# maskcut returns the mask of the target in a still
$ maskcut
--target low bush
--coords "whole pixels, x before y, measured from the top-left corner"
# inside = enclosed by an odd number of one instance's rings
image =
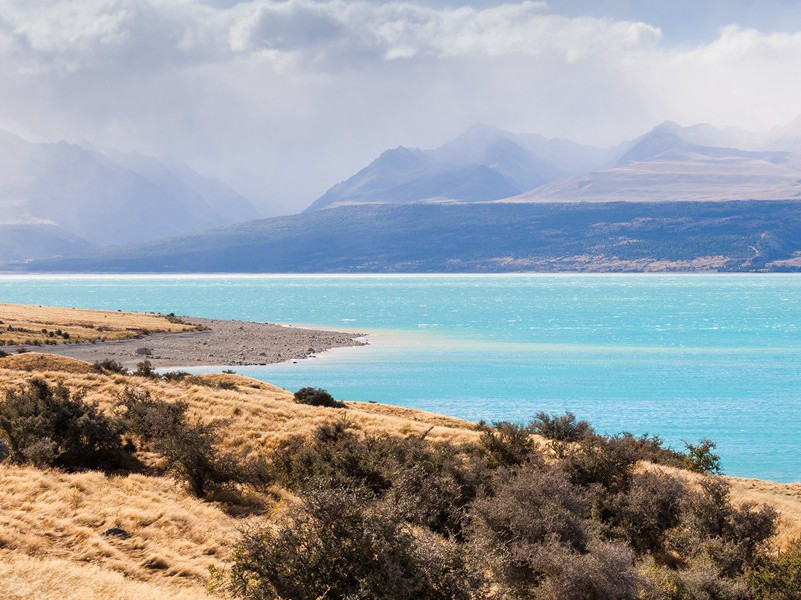
[[[696,445],[686,443],[684,448],[688,451],[685,460],[685,468],[691,471],[704,473],[717,474],[721,474],[721,463],[720,456],[712,451],[717,447],[715,443],[707,439],[703,439]]]
[[[681,525],[670,532],[670,544],[684,556],[706,560],[716,568],[718,573],[726,577],[737,577],[756,564],[758,559],[766,549],[766,542],[775,534],[778,515],[772,507],[764,506],[758,508],[748,503],[736,506],[730,501],[730,485],[722,479],[710,476],[700,482],[700,491],[686,496],[682,509]]]
[[[333,396],[323,389],[310,387],[304,387],[295,392],[294,397],[297,403],[315,406],[335,408],[344,408],[345,404],[334,399]]]
[[[549,415],[544,412],[538,412],[531,424],[531,430],[535,433],[540,435],[548,439],[563,442],[576,442],[595,433],[588,422],[584,420],[577,420],[576,416],[571,412],[567,412],[563,415]]]
[[[186,483],[191,493],[196,496],[203,497],[213,490],[239,484],[263,486],[269,482],[266,465],[261,461],[241,461],[231,454],[222,452],[218,446],[219,442],[214,425],[190,420],[186,417],[187,405],[181,402],[169,403],[153,398],[146,392],[139,392],[128,388],[116,402],[121,418],[127,429],[139,437],[146,446],[157,452],[163,457],[167,471],[177,480]]]
[[[21,391],[7,389],[5,401],[0,403],[0,435],[8,445],[11,460],[18,463],[31,463],[35,465],[76,469],[82,468],[112,470],[119,468],[129,462],[131,453],[122,440],[122,429],[118,423],[101,412],[96,405],[85,402],[80,394],[71,394],[67,388],[59,385],[54,387],[39,379],[34,379]]]
[[[145,360],[137,364],[137,368],[133,375],[141,377],[150,378],[158,378],[159,376],[153,367],[152,363],[148,360]]]
[[[531,458],[534,452],[535,446],[531,436],[532,431],[530,426],[505,421],[495,423],[491,426],[481,425],[481,435],[477,449],[478,455],[486,461],[489,468],[509,467],[525,463]]]
[[[801,596],[801,541],[795,541],[794,543],[774,556],[770,555],[761,556],[756,563],[746,574],[745,581],[754,600],[798,600]]]
[[[128,374],[128,370],[119,363],[111,359],[105,359],[102,361],[96,361],[93,365],[93,370],[98,373],[104,374],[108,374],[112,373],[125,375]]]
[[[399,517],[385,506],[371,502],[371,495],[356,491],[324,487],[313,490],[279,525],[246,531],[234,552],[228,591],[236,597],[252,599],[273,598],[291,598],[295,600],[340,599],[432,600],[469,599],[477,585],[466,568],[456,546],[443,541],[416,538]]]

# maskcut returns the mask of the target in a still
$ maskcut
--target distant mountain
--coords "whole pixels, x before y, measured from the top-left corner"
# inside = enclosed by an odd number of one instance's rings
[[[480,203],[349,206],[251,222],[145,244],[95,253],[80,258],[35,260],[25,267],[32,271],[148,272],[431,272],[588,271],[768,271],[801,270],[801,202],[672,202],[654,203],[618,202],[587,204],[502,204]]]
[[[258,215],[248,201],[220,182],[203,177],[185,166],[164,164],[150,157],[105,153],[64,142],[52,144],[34,144],[7,132],[0,132],[0,225],[37,226],[36,235],[29,240],[29,256],[41,256],[43,252],[68,252],[75,244],[94,245],[133,243],[256,218]],[[10,258],[18,253],[0,253],[0,258]],[[70,240],[66,246],[55,242]],[[35,239],[42,241],[40,247],[35,244]]]
[[[511,202],[611,202],[615,201],[644,202],[755,200],[789,200],[801,198],[801,156],[786,152],[766,151],[759,152],[728,148],[698,145],[693,140],[711,138],[713,131],[704,127],[682,128],[669,122],[660,126],[631,143],[615,165],[609,168],[576,176],[544,185],[509,200]]]
[[[73,255],[81,254],[97,248],[96,246],[53,225],[33,223],[29,224],[0,224],[0,261],[15,261],[56,256]]]
[[[476,125],[457,138],[433,150],[424,150],[402,147],[386,151],[369,165],[350,178],[330,189],[310,206],[309,211],[354,204],[399,204],[452,201],[469,202],[490,201],[508,197],[572,173],[577,164],[601,160],[600,155],[589,158],[593,151],[572,142],[549,141],[544,139],[520,137],[484,125]],[[571,147],[581,156],[573,161],[569,157]],[[551,153],[549,158],[543,158],[533,147],[538,147],[545,154]]]

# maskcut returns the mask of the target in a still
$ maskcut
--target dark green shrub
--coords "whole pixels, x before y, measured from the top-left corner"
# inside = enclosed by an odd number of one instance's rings
[[[475,496],[481,477],[481,464],[468,462],[459,448],[431,444],[421,436],[403,438],[389,435],[357,435],[341,421],[320,426],[309,439],[302,437],[291,438],[280,444],[273,454],[272,466],[275,479],[287,488],[299,492],[322,485],[343,489],[362,488],[377,498],[385,498],[407,521],[428,527],[438,533],[448,536],[460,535],[468,504]]]
[[[278,445],[272,456],[273,473],[278,483],[294,491],[299,491],[311,486],[319,486],[324,481],[329,487],[348,488],[363,488],[376,495],[382,495],[391,485],[387,472],[387,450],[382,438],[378,436],[365,436],[361,438],[347,428],[346,423],[334,422],[319,426],[310,439],[300,436],[287,439]]]
[[[117,422],[103,414],[95,405],[84,402],[80,394],[70,395],[69,390],[62,386],[52,387],[42,380],[33,379],[23,391],[7,390],[5,401],[0,404],[0,435],[8,445],[11,459],[15,462],[72,469],[83,468],[110,470],[119,468],[129,462],[130,455],[121,438],[122,429]]]
[[[290,598],[294,600],[341,599],[431,600],[468,599],[477,585],[469,575],[456,546],[440,539],[416,538],[395,514],[384,505],[371,501],[371,495],[348,490],[323,487],[313,490],[278,526],[247,530],[234,551],[229,590],[235,597],[251,599]]]
[[[708,439],[703,439],[696,445],[685,443],[685,447],[688,453],[685,460],[685,468],[691,471],[714,474],[721,474],[721,469],[720,456],[712,451],[717,447],[715,443]]]
[[[301,404],[316,406],[335,408],[344,408],[345,404],[334,399],[333,396],[323,389],[310,387],[304,387],[295,392],[294,396],[296,401]]]
[[[801,600],[801,541],[797,541],[788,548],[779,552],[776,556],[762,555],[752,569],[747,572],[745,579],[753,600]]]

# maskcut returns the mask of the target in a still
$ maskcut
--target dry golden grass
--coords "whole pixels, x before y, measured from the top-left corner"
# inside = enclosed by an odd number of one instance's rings
[[[247,506],[230,507],[193,498],[170,479],[136,474],[111,478],[95,472],[73,474],[0,464],[0,596],[12,598],[206,598],[207,566],[224,564],[237,533],[237,527],[247,521]],[[247,454],[269,452],[281,439],[308,432],[331,419],[347,419],[357,430],[374,433],[387,432],[402,435],[426,433],[431,440],[456,443],[474,440],[479,435],[472,424],[443,416],[368,403],[349,403],[347,409],[332,409],[296,404],[290,392],[249,378],[227,374],[201,376],[211,383],[234,384],[234,390],[182,382],[95,373],[88,363],[64,357],[31,353],[0,358],[0,388],[21,388],[34,376],[84,392],[87,399],[110,411],[117,395],[128,386],[148,391],[165,400],[188,402],[191,414],[200,419],[225,422],[220,430],[225,447]],[[99,532],[117,525],[132,534],[128,540],[103,538]],[[252,500],[268,507],[276,498],[260,497]],[[65,574],[54,579],[53,572]]]
[[[89,342],[97,340],[117,340],[133,338],[148,333],[196,330],[196,326],[172,321],[163,315],[153,314],[63,308],[8,304],[0,304],[0,345],[58,344],[72,342]]]
[[[115,478],[92,472],[71,474],[0,464],[0,598],[207,598],[208,565],[225,565],[239,526],[246,524],[254,507],[268,511],[281,506],[281,492],[252,498],[233,506],[193,498],[170,479],[136,474]],[[474,424],[445,416],[371,403],[349,403],[345,410],[298,405],[290,392],[246,377],[228,374],[200,376],[204,381],[234,385],[232,390],[186,382],[94,373],[89,364],[74,359],[31,353],[0,358],[0,388],[22,387],[34,376],[84,392],[87,400],[95,401],[104,409],[110,411],[116,397],[127,385],[149,391],[161,399],[187,402],[191,414],[202,420],[220,421],[224,447],[246,454],[267,453],[282,439],[307,432],[332,419],[345,419],[356,429],[365,433],[424,434],[432,441],[455,443],[475,441],[480,434]],[[801,486],[731,478],[734,500],[769,503],[781,513],[781,541],[801,535]],[[133,534],[126,540],[103,538],[100,531],[116,525]],[[693,475],[673,469],[674,474],[693,479]]]

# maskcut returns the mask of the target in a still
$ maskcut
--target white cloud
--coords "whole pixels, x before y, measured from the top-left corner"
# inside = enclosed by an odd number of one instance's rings
[[[801,113],[801,34],[766,33],[744,27],[725,27],[716,39],[684,48],[667,45],[658,27],[644,22],[558,15],[544,2],[520,2],[480,8],[322,0],[254,0],[220,8],[197,0],[0,0],[0,124],[37,139],[69,138],[128,149],[182,156],[199,167],[222,176],[259,199],[273,197],[277,213],[301,208],[328,185],[344,177],[382,148],[399,144],[434,145],[475,121],[595,142],[611,142],[633,135],[663,119],[768,128]]]

